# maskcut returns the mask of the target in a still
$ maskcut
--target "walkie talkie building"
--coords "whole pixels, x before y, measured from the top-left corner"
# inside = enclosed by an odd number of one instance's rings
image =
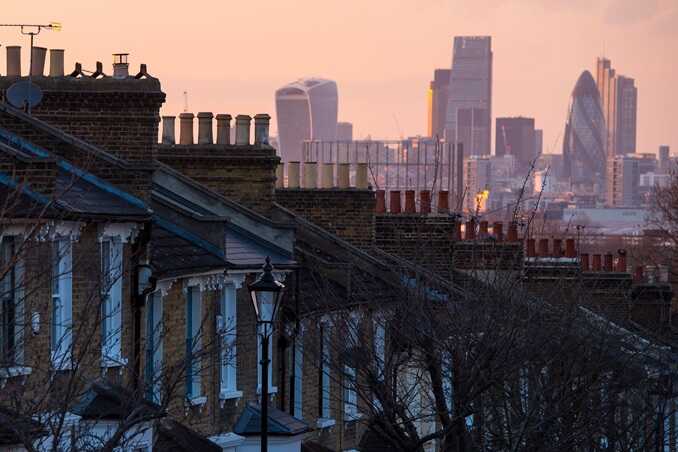
[[[584,71],[579,78],[573,91],[566,125],[563,143],[563,155],[566,174],[573,183],[589,183],[602,182],[605,174],[606,154],[605,136],[606,132],[605,121],[601,105],[600,96],[595,81],[589,71]]]

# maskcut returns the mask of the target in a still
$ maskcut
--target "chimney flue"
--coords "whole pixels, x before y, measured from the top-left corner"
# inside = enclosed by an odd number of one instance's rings
[[[531,238],[527,239],[527,256],[528,258],[532,258],[536,257],[536,242],[534,238]]]
[[[162,116],[162,127],[163,125],[162,134],[162,144],[175,144],[175,116]]]
[[[296,161],[288,162],[288,188],[295,188],[293,189],[299,188],[300,184],[300,162]]]
[[[193,124],[194,114],[185,112],[179,115],[180,121],[180,145],[190,145],[194,144],[193,133]]]
[[[30,71],[32,76],[36,77],[40,77],[44,76],[44,71],[47,49],[43,47],[36,47],[34,46],[32,50],[32,58]]]
[[[346,189],[350,187],[350,163],[339,163],[337,167],[337,184],[338,188]]]
[[[113,56],[113,77],[117,79],[125,79],[129,77],[128,53],[114,53]]]
[[[357,163],[356,168],[356,188],[363,190],[368,189],[368,180],[367,167],[367,163]]]
[[[7,66],[6,68],[8,77],[21,77],[21,46],[6,46],[7,58]]]
[[[321,187],[324,188],[329,189],[334,187],[334,163],[321,163]]]
[[[245,115],[241,114],[236,116],[236,130],[235,145],[250,145],[250,130],[251,118],[249,115]]]
[[[198,144],[213,144],[213,137],[212,124],[213,114],[210,112],[200,112],[197,114],[198,122]]]
[[[217,132],[217,144],[224,145],[229,145],[230,143],[231,120],[232,118],[230,114],[216,114]]]
[[[509,225],[508,234],[507,240],[510,242],[517,242],[518,240],[518,228],[516,223],[512,221]]]
[[[569,239],[566,239],[566,244],[565,257],[570,258],[575,258],[576,256],[575,239],[571,238],[567,238]]]
[[[476,236],[475,226],[475,222],[472,218],[470,220],[466,222],[465,239],[468,240],[475,240]]]
[[[622,249],[621,248],[618,252],[619,256],[618,255],[617,266],[617,272],[619,272],[626,273],[627,269],[627,263],[626,258],[627,260],[627,255],[626,250]]]
[[[581,261],[581,267],[582,271],[586,272],[590,271],[589,254],[584,253],[580,255]]]
[[[303,177],[304,183],[303,188],[312,189],[317,189],[317,162],[305,162],[303,166]]]
[[[495,222],[493,226],[493,233],[495,238],[498,242],[502,242],[504,240],[503,231],[503,224],[500,222]]]
[[[600,272],[602,268],[602,259],[600,254],[594,254],[592,260],[592,270],[595,272]]]
[[[49,77],[64,77],[64,49],[50,49],[50,70]]]
[[[488,221],[482,220],[484,221],[480,221],[479,226],[479,238],[484,239],[489,235],[489,225]]]
[[[635,272],[634,276],[634,280],[639,283],[643,282],[644,278],[644,270],[643,266],[637,266]]]
[[[438,192],[438,212],[441,213],[448,213],[449,211],[449,191],[443,190],[442,190]]]
[[[542,257],[548,257],[549,255],[549,240],[546,238],[544,238],[539,240],[539,256]]]
[[[612,254],[611,253],[607,253],[604,257],[604,269],[606,272],[610,272],[614,271],[614,267],[613,265],[614,259]]]
[[[559,258],[563,256],[562,247],[562,239],[557,238],[553,238],[553,257]]]
[[[276,181],[275,186],[278,190],[284,188],[284,165],[281,161],[276,168]]]
[[[254,118],[254,145],[269,145],[269,132],[270,116],[267,114],[257,114]]]
[[[385,213],[386,209],[385,192],[385,190],[376,190],[376,205],[375,209],[376,213],[381,214]]]
[[[401,214],[401,192],[398,190],[394,190],[389,192],[389,209],[391,214]]]
[[[431,192],[428,190],[421,190],[419,194],[420,196],[420,213],[425,215],[431,213]]]
[[[404,209],[405,213],[411,214],[416,213],[415,196],[415,191],[413,190],[406,190],[405,193],[405,207]]]

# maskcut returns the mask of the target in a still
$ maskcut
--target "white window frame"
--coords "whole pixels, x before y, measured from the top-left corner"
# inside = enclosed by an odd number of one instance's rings
[[[146,352],[147,367],[146,368],[147,398],[156,403],[160,403],[162,394],[162,379],[164,340],[163,301],[162,292],[158,290],[150,295],[146,304],[146,335],[147,339]]]
[[[220,399],[224,400],[242,397],[243,392],[237,389],[237,290],[235,284],[227,283],[222,288],[220,298],[220,315],[217,321],[217,333],[221,339],[220,343],[221,347],[220,386]]]
[[[186,313],[186,331],[185,335],[186,341],[186,348],[185,353],[195,354],[201,352],[202,344],[202,296],[200,286],[189,286],[185,288],[186,304],[185,315]],[[200,359],[191,356],[190,365],[188,361],[188,356],[186,356],[186,382],[185,386],[186,392],[186,397],[191,404],[195,404],[204,403],[201,386]],[[193,298],[196,293],[197,298]]]
[[[123,275],[123,243],[119,237],[104,237],[100,244],[102,273],[102,346],[102,367],[117,367],[125,364],[122,354],[122,297]],[[107,247],[107,253],[104,252]]]
[[[51,360],[53,368],[59,370],[70,369],[72,365],[72,276],[73,248],[70,238],[56,238],[52,243],[52,305],[51,328]]]

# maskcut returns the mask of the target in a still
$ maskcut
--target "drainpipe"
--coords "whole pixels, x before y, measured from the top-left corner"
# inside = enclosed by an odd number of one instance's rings
[[[141,329],[142,315],[141,310],[145,303],[146,297],[156,289],[157,279],[150,277],[151,287],[146,289],[142,293],[138,293],[139,283],[139,267],[142,255],[146,257],[150,260],[148,245],[150,244],[151,231],[152,225],[150,221],[145,224],[139,236],[139,239],[133,244],[132,255],[132,267],[134,270],[132,273],[132,295],[131,299],[133,316],[133,385],[135,391],[139,390],[141,386]]]

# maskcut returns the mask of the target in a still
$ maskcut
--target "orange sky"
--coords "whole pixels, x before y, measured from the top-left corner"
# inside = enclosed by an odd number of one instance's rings
[[[533,116],[545,132],[544,151],[560,150],[569,93],[582,69],[592,69],[596,57],[604,51],[619,72],[634,78],[639,89],[638,151],[654,152],[659,144],[668,143],[678,154],[678,51],[678,0],[202,0],[198,1],[62,0],[3,0],[3,22],[63,22],[63,32],[45,32],[38,37],[38,45],[66,49],[67,71],[78,60],[90,71],[100,59],[110,73],[111,53],[119,51],[129,52],[132,73],[144,61],[152,75],[160,78],[168,98],[163,113],[179,113],[183,108],[183,90],[188,91],[190,111],[213,111],[233,114],[267,112],[274,116],[274,89],[301,76],[319,76],[337,80],[340,95],[339,118],[353,122],[359,137],[397,138],[401,133],[407,136],[426,132],[426,90],[434,68],[450,66],[452,36],[468,34],[493,35],[494,65],[494,116],[514,115]],[[0,29],[0,45],[28,44],[16,30]],[[4,49],[0,69],[4,72]]]

